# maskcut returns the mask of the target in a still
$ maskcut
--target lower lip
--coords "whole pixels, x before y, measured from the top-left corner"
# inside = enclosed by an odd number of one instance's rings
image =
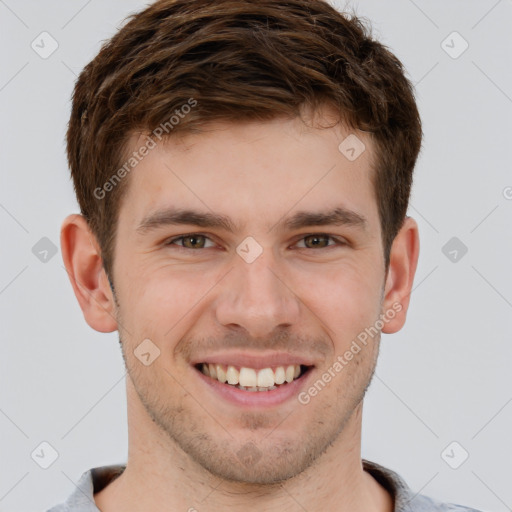
[[[266,391],[245,391],[231,385],[221,383],[217,380],[203,374],[201,371],[193,368],[203,382],[224,399],[239,406],[255,407],[262,406],[260,407],[272,406],[281,404],[290,399],[298,396],[300,389],[304,387],[312,372],[312,367],[305,374],[289,383],[281,385],[274,390]]]

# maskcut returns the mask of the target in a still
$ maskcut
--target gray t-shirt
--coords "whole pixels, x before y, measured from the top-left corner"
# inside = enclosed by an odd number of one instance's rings
[[[397,473],[375,463],[363,459],[363,467],[369,473],[384,487],[392,494],[395,503],[394,512],[447,512],[451,511],[462,512],[480,512],[475,509],[453,504],[442,503],[422,495],[414,493]],[[101,512],[95,505],[93,495],[101,490],[124,471],[126,465],[113,465],[95,468],[83,473],[75,489],[65,502],[51,508],[46,512]]]

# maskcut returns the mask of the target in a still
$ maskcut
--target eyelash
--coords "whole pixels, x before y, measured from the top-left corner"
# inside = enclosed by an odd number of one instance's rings
[[[310,233],[312,234],[307,234],[300,238],[297,242],[303,241],[305,238],[316,237],[314,236],[326,238],[332,240],[337,243],[328,246],[315,249],[316,248],[301,247],[300,249],[315,250],[331,248],[338,246],[349,245],[345,241],[327,234],[321,233]],[[164,245],[170,246],[174,246],[180,250],[191,251],[195,251],[204,250],[213,247],[206,247],[197,249],[193,249],[186,247],[180,246],[173,243],[179,240],[183,240],[190,237],[194,237],[199,236],[204,238],[213,242],[207,235],[200,233],[189,233],[191,234],[182,235],[169,240]]]

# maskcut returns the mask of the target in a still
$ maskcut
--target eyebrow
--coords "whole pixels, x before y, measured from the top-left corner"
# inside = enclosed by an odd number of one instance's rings
[[[239,226],[226,216],[209,212],[202,212],[189,209],[171,208],[167,208],[151,213],[144,218],[136,229],[137,232],[143,234],[164,227],[172,225],[192,225],[203,228],[220,228],[232,233],[241,230]],[[277,226],[279,231],[288,230],[294,230],[306,227],[328,225],[342,225],[366,229],[367,221],[363,215],[343,207],[337,207],[330,210],[317,212],[307,211],[300,211],[272,226],[269,231]]]
[[[296,213],[291,217],[285,220],[281,225],[286,229],[292,230],[306,227],[328,225],[343,225],[356,227],[365,229],[367,224],[366,218],[362,215],[354,211],[342,207],[338,207],[331,210],[320,212],[316,212],[300,211]]]

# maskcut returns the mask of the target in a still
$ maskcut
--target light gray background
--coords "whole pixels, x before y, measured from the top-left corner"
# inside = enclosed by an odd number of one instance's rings
[[[349,4],[373,23],[374,33],[402,59],[415,85],[425,133],[424,146],[417,167],[410,212],[419,222],[422,247],[408,321],[401,333],[383,338],[380,362],[366,401],[363,434],[363,456],[398,471],[417,492],[495,512],[512,510],[511,468],[512,392],[511,379],[512,347],[509,322],[512,316],[512,187],[510,156],[512,129],[512,2],[508,0],[392,0],[363,0]],[[96,55],[102,41],[110,37],[126,15],[146,5],[135,0],[45,2],[0,0],[0,171],[0,222],[2,237],[0,280],[1,348],[0,395],[0,511],[38,511],[65,499],[82,473],[91,467],[126,461],[127,435],[123,365],[116,334],[98,334],[85,323],[58,253],[43,263],[32,252],[33,245],[46,236],[58,247],[61,220],[69,213],[78,211],[68,173],[64,142],[73,85],[79,71]],[[49,32],[60,46],[48,59],[42,59],[30,46],[43,30]],[[60,457],[46,470],[39,467],[30,455],[45,440],[56,449]],[[449,467],[440,454],[455,440],[470,456],[457,470]],[[468,253],[454,263],[441,250],[454,235],[468,247]],[[470,46],[458,59],[447,55],[460,52],[463,41],[456,35],[444,40],[455,30]],[[449,452],[451,464],[459,460],[461,447]]]

